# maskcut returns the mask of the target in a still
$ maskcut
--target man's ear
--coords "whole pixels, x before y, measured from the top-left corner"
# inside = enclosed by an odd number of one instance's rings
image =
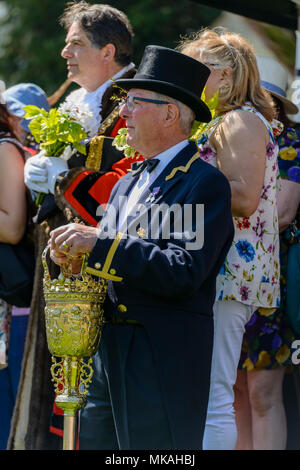
[[[166,110],[165,121],[166,127],[168,127],[173,124],[180,119],[180,111],[177,105],[172,103],[170,103],[166,105]]]
[[[103,53],[103,57],[105,61],[109,62],[113,60],[114,60],[115,56],[116,50],[115,46],[111,43],[109,43],[105,45],[102,50]]]

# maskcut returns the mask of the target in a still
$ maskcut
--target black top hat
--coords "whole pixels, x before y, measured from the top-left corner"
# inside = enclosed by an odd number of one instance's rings
[[[208,67],[196,60],[177,51],[160,46],[149,45],[145,49],[143,57],[137,72],[132,79],[117,79],[116,84],[125,89],[136,88],[144,89],[164,94],[180,101],[192,109],[196,115],[196,120],[203,122],[209,122],[211,119],[211,114],[209,109],[205,103],[200,99],[203,89],[210,74]]]

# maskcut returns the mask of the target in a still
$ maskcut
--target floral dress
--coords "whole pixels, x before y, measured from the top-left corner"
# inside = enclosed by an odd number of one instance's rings
[[[279,271],[279,247],[278,224],[276,200],[276,192],[278,177],[278,167],[277,163],[278,147],[275,141],[271,126],[259,112],[250,104],[239,109],[241,109],[254,113],[265,123],[269,133],[269,140],[266,150],[266,166],[264,184],[257,210],[249,217],[234,217],[235,234],[233,243],[228,253],[224,264],[217,278],[216,289],[216,301],[236,300],[247,305],[260,307],[269,311],[270,308],[276,309],[280,304]],[[198,142],[200,158],[217,167],[217,155],[210,143],[209,139],[222,118],[217,117],[215,124],[213,120]]]
[[[290,245],[291,235],[291,225],[280,236],[280,256],[281,274],[280,279],[281,301],[279,309],[270,310],[260,309],[256,310],[247,324],[243,340],[242,351],[239,363],[239,369],[249,370],[248,371],[254,370],[274,369],[292,365],[291,360],[291,344],[295,338],[295,334],[291,328],[285,315],[286,289],[286,271],[288,250]],[[288,127],[277,139],[279,147],[278,164],[281,178],[300,183],[300,131]],[[300,228],[300,214],[298,209],[296,222]]]
[[[8,356],[9,336],[11,320],[11,306],[1,299],[0,300],[0,369],[7,367],[8,363]]]

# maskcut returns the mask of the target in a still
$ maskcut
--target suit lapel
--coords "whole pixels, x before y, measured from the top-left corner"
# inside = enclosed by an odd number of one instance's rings
[[[124,201],[126,202],[126,198],[128,198],[128,195],[138,179],[138,176],[133,177],[131,174],[128,174],[119,180],[119,183],[117,191],[114,196],[111,200],[110,203],[114,208],[116,216],[116,223],[118,227],[119,219],[119,212]]]
[[[195,142],[190,142],[187,146],[174,157],[163,171],[150,186],[144,190],[138,202],[137,207],[139,212],[137,216],[128,216],[128,229],[133,224],[136,218],[143,219],[147,214],[150,209],[152,204],[159,204],[162,199],[164,199],[167,193],[185,177],[185,173],[189,170],[189,162],[193,159],[200,158]],[[133,186],[133,185],[132,183],[128,188],[127,195]],[[134,179],[133,177],[134,183],[137,181],[135,176]]]

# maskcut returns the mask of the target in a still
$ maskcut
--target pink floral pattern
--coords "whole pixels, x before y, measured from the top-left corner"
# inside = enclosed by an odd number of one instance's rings
[[[7,367],[7,359],[9,340],[9,336],[11,320],[11,307],[4,301],[0,298],[0,369]]]
[[[279,239],[276,200],[276,193],[279,174],[277,161],[278,147],[274,138],[272,127],[253,106],[249,105],[240,108],[256,114],[265,124],[269,133],[269,140],[266,150],[266,164],[265,177],[258,208],[250,217],[234,217],[235,234],[233,243],[217,279],[217,300],[236,300],[246,304],[259,307],[270,308],[278,307],[280,303]],[[220,121],[220,116],[216,121],[212,121],[204,135],[198,141],[199,152],[202,159],[216,167],[217,163],[217,154],[209,142],[210,136]]]

